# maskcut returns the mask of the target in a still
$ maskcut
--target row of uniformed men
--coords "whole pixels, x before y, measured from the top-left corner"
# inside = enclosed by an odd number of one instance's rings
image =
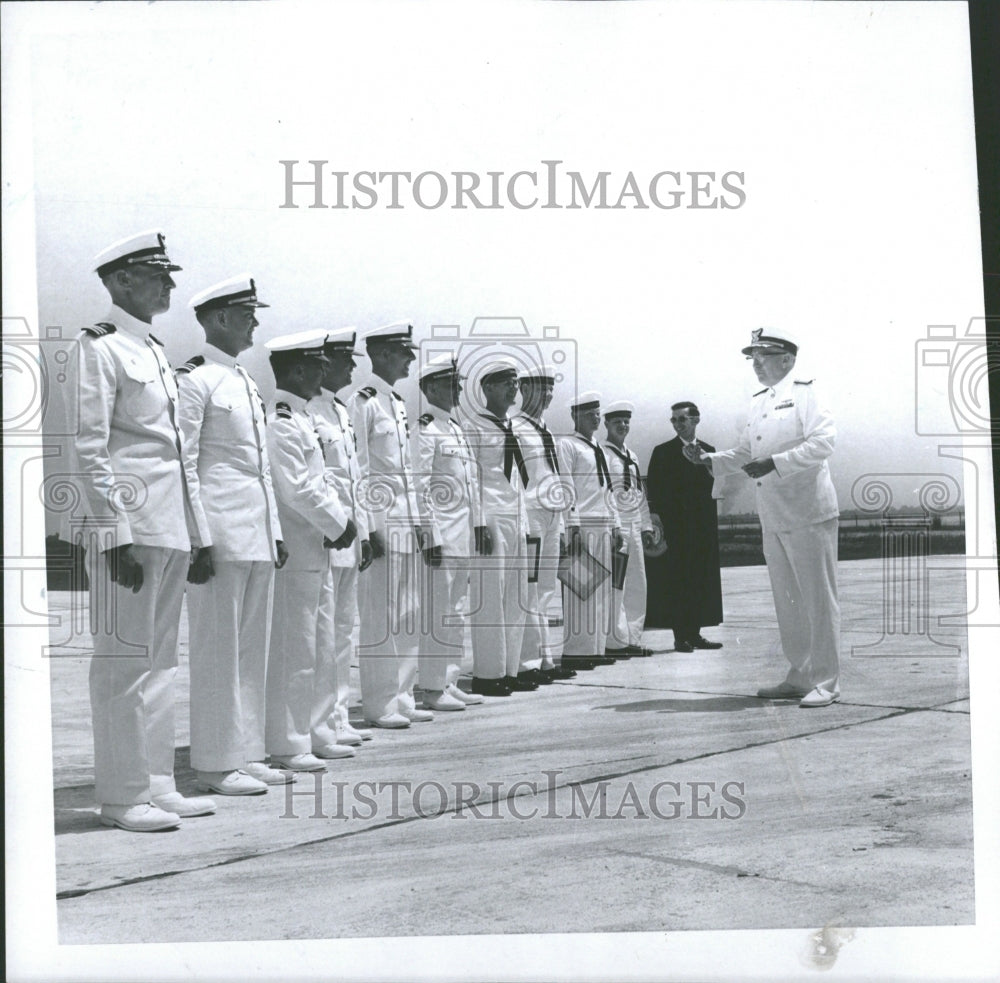
[[[355,366],[356,331],[309,332],[272,339],[267,345],[278,391],[270,413],[237,356],[251,346],[261,301],[248,274],[218,284],[191,298],[207,347],[173,373],[149,327],[153,317],[169,308],[174,271],[161,233],[149,232],[114,243],[94,263],[113,303],[107,319],[83,331],[79,363],[80,424],[75,467],[83,488],[95,610],[115,613],[96,636],[90,678],[95,744],[95,785],[103,823],[137,831],[171,828],[183,818],[214,812],[211,798],[181,796],[173,780],[173,692],[181,605],[186,582],[190,623],[191,759],[201,791],[252,795],[292,779],[292,772],[324,769],[324,759],[350,756],[372,733],[352,727],[348,717],[352,632],[358,614],[362,713],[372,727],[399,728],[494,697],[532,689],[621,657],[650,654],[638,644],[646,599],[641,545],[653,535],[636,459],[625,447],[631,405],[608,406],[606,447],[593,440],[602,415],[597,393],[584,393],[573,403],[575,434],[555,440],[544,421],[556,374],[542,365],[520,374],[515,361],[500,358],[478,374],[482,410],[459,423],[455,415],[463,377],[449,354],[421,366],[419,382],[429,410],[419,419],[416,468],[412,464],[406,407],[393,387],[415,361],[412,325],[389,325],[365,336],[372,383],[341,402]],[[474,667],[470,694],[457,685],[465,610],[469,611]],[[594,576],[627,550],[633,554],[623,592]],[[559,557],[567,555],[579,582],[563,594],[564,632],[559,626]],[[419,672],[424,708],[417,708],[413,691]],[[521,412],[508,418],[520,391]]]

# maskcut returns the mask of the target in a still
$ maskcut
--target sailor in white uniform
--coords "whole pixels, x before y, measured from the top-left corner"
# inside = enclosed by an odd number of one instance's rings
[[[603,408],[607,438],[603,444],[614,489],[615,501],[622,525],[622,533],[627,549],[623,555],[626,568],[622,589],[613,591],[606,652],[616,657],[651,656],[651,650],[641,645],[646,610],[647,590],[643,547],[653,544],[654,532],[638,459],[625,443],[635,406],[629,401],[615,401]]]

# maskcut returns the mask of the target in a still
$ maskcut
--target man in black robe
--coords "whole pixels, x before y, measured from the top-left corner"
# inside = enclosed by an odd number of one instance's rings
[[[717,504],[712,496],[713,482],[711,475],[685,458],[683,451],[684,445],[695,442],[708,453],[714,449],[694,435],[701,418],[697,406],[686,400],[672,405],[671,421],[678,437],[654,447],[648,468],[647,495],[650,511],[660,517],[668,550],[660,559],[647,559],[648,589],[646,627],[669,627],[674,631],[675,650],[679,652],[721,648],[721,643],[706,640],[701,634],[701,627],[720,624],[723,618],[719,561]]]

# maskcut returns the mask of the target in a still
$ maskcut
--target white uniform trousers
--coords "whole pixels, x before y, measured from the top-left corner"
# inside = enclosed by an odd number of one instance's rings
[[[397,712],[399,705],[414,706],[412,691],[416,677],[419,634],[417,602],[416,564],[419,560],[416,553],[388,551],[384,556],[374,560],[360,578],[358,592],[360,622],[359,643],[359,665],[363,713],[366,720],[374,721],[385,715]]]
[[[347,726],[349,721],[350,671],[354,651],[353,632],[358,610],[358,568],[356,564],[335,567],[331,561],[322,591],[317,626],[317,663],[314,706],[311,718],[311,729],[314,746],[336,743],[336,730]]]
[[[609,575],[587,599],[583,599],[564,586],[563,593],[564,619],[564,656],[602,656],[606,646],[609,614],[612,604],[611,579]],[[583,519],[580,524],[582,538],[585,546],[594,557],[610,571],[611,567],[611,525],[604,521]]]
[[[439,567],[422,566],[420,603],[421,633],[419,645],[419,681],[422,689],[437,691],[459,678],[464,652],[464,640],[463,601],[468,597],[469,559],[465,557],[444,556]]]
[[[89,681],[94,739],[95,797],[100,805],[130,805],[149,801],[154,796],[174,791],[174,683],[178,662],[178,640],[184,592],[190,556],[188,551],[132,544],[132,552],[143,567],[143,585],[138,594],[111,583],[104,557],[95,550],[88,550],[91,617],[96,621]]]
[[[552,626],[552,621],[559,619],[558,594],[559,536],[560,518],[557,513],[544,509],[530,512],[530,525],[540,533],[539,558],[537,582],[528,584],[528,612],[525,623],[520,660],[520,670],[554,667],[562,653],[563,633],[561,625]]]
[[[483,679],[498,679],[508,675],[516,676],[519,670],[523,631],[529,605],[524,535],[516,516],[492,516],[488,524],[493,542],[492,556],[476,556],[470,562],[470,615],[474,676]]]
[[[259,761],[265,756],[265,682],[270,633],[275,568],[272,561],[215,561],[215,574],[203,585],[187,585],[189,625],[191,764],[198,771],[229,771],[243,767],[249,761]]]
[[[771,583],[783,651],[792,666],[786,678],[787,683],[806,692],[818,686],[839,694],[840,615],[837,582],[838,518],[792,530],[763,534],[763,548]]]
[[[639,646],[644,626],[647,596],[647,586],[641,530],[637,523],[622,531],[629,551],[623,590],[612,590],[612,609],[607,643],[610,648],[623,648],[630,645]]]
[[[265,734],[266,749],[269,754],[286,756],[310,752],[312,747],[310,727],[314,699],[317,656],[316,651],[318,612],[326,570],[308,571],[283,569],[277,571],[274,580],[274,598],[271,637],[266,679],[266,711]]]

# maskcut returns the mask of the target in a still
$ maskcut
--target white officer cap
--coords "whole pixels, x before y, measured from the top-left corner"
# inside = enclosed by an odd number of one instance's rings
[[[752,340],[750,345],[742,349],[742,354],[749,356],[755,351],[762,351],[766,352],[796,355],[799,347],[796,339],[787,332],[768,328],[757,328],[752,331]]]
[[[327,334],[325,330],[315,329],[278,336],[264,343],[266,348],[272,354],[280,352],[294,352],[308,356],[323,357]]]
[[[605,418],[622,417],[630,418],[634,412],[634,404],[627,401],[620,400],[609,403],[604,410],[604,414]]]
[[[397,322],[370,331],[365,337],[366,346],[370,349],[373,345],[396,343],[402,344],[412,349],[419,347],[413,341],[413,325],[407,322]]]
[[[257,299],[255,282],[248,272],[220,282],[201,291],[191,298],[189,305],[196,313],[225,307],[241,305],[256,308],[265,308],[271,306]]]
[[[510,357],[502,356],[494,359],[484,364],[479,371],[479,378],[480,384],[495,381],[495,377],[513,373],[516,379],[520,373],[520,369],[516,361]]]
[[[525,380],[550,381],[554,383],[557,377],[557,371],[554,366],[547,364],[536,364],[521,372],[520,379]]]
[[[572,412],[600,409],[601,394],[596,391],[584,391],[577,396],[574,400],[570,402],[570,408]]]
[[[165,237],[157,230],[149,230],[120,240],[107,247],[94,257],[94,270],[101,278],[116,270],[138,264],[150,265],[171,272],[181,270],[181,267],[171,262],[165,251]]]
[[[357,329],[353,326],[352,326],[327,333],[325,348],[327,353],[337,353],[348,352],[354,356],[359,356],[363,353],[354,350],[357,337]]]
[[[427,361],[419,370],[418,377],[420,381],[432,378],[454,375],[460,379],[465,377],[457,371],[457,363],[454,354],[449,352],[437,355]]]

